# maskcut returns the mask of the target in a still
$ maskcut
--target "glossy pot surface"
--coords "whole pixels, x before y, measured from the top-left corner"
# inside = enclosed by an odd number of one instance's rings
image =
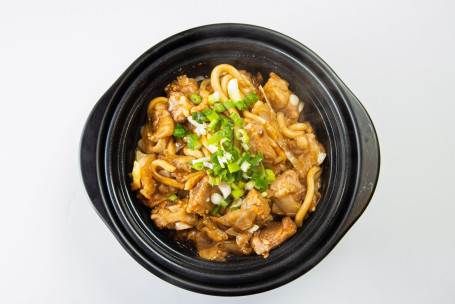
[[[256,293],[278,287],[300,276],[312,268],[326,256],[363,212],[372,197],[378,179],[380,158],[378,141],[373,124],[363,106],[325,62],[305,46],[286,36],[268,29],[244,24],[216,24],[196,28],[177,34],[154,46],[135,61],[120,77],[97,103],[89,116],[82,136],[80,156],[82,175],[87,192],[97,212],[130,255],[152,273],[173,284],[194,291],[207,294],[235,296]],[[136,144],[139,138],[140,128],[145,122],[147,105],[152,98],[164,95],[164,87],[179,75],[185,74],[192,78],[200,75],[209,76],[212,68],[219,63],[227,63],[253,73],[260,72],[266,77],[272,71],[290,83],[290,89],[305,102],[304,118],[310,120],[320,141],[327,149],[327,158],[323,164],[323,179],[322,197],[317,209],[297,232],[279,247],[271,252],[267,259],[254,255],[231,258],[225,262],[214,262],[201,259],[194,248],[175,242],[163,231],[157,228],[150,219],[150,209],[140,204],[131,190],[129,174],[132,169]]]

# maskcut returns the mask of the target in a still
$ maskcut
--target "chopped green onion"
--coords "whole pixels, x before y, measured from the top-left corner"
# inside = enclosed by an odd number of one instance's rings
[[[267,190],[268,188],[268,182],[264,179],[256,179],[255,182],[255,187],[261,190]]]
[[[267,175],[266,179],[269,183],[274,181],[275,180],[275,176],[274,172],[270,169],[266,169],[266,173]]]
[[[220,93],[217,91],[216,90],[213,94],[209,95],[208,100],[209,105],[213,105],[220,100]]]
[[[245,104],[249,107],[253,105],[253,104],[259,100],[259,98],[256,94],[251,92],[251,94],[250,92],[244,100],[243,100]]]
[[[216,144],[221,140],[224,138],[228,138],[230,141],[230,139],[232,136],[232,132],[229,130],[219,130],[211,137],[208,140],[208,144]]]
[[[210,131],[213,131],[220,122],[220,119],[215,119],[217,120],[212,120],[208,127],[206,128]]]
[[[237,199],[243,196],[245,192],[243,190],[239,189],[236,189],[231,192],[233,193],[231,193],[234,198]]]
[[[222,180],[221,177],[222,176],[213,177],[215,176],[210,176],[209,179],[209,183],[212,185],[220,185]]]
[[[237,163],[230,163],[232,164],[228,164],[228,168],[229,172],[233,173],[239,171],[241,169]]]
[[[260,163],[263,159],[263,156],[261,152],[257,152],[259,153],[257,154],[250,160],[250,164],[253,166],[255,166],[259,164],[259,161]]]
[[[249,142],[249,137],[247,133],[244,129],[238,129],[236,133],[236,138],[246,144]]]
[[[221,205],[217,205],[211,212],[212,215],[216,215],[219,211],[221,207]]]
[[[225,118],[224,117],[222,121],[221,128],[222,130],[229,129],[235,128],[234,127],[234,122],[232,120]]]
[[[172,196],[171,194],[168,198],[168,200],[173,201],[177,200],[178,198],[178,196],[174,194]]]
[[[218,205],[222,208],[226,208],[228,205],[228,203],[224,201],[222,202]]]
[[[190,131],[185,129],[180,123],[177,123],[174,128],[174,131],[173,136],[180,138],[182,138],[186,136],[190,133]]]
[[[226,100],[223,105],[224,105],[225,109],[228,110],[236,105],[235,104],[232,100]]]
[[[235,107],[240,111],[246,110],[249,107],[241,100],[240,100],[235,103]]]
[[[244,189],[246,184],[245,182],[241,181],[240,181],[237,186],[238,186],[238,188]]]
[[[229,147],[229,145],[231,141],[231,140],[225,137],[226,138],[222,138],[219,142],[220,147],[223,149],[225,148],[224,144],[226,143]]]
[[[201,141],[200,143],[199,139],[202,138],[195,134],[192,134],[187,136],[187,144],[189,148],[193,150],[197,150],[201,148],[202,146]]]
[[[242,127],[244,126],[245,122],[241,119],[237,113],[233,112],[230,114],[230,118],[234,121],[235,125]]]
[[[212,113],[206,114],[207,118],[211,121],[218,120],[220,119],[220,117],[217,112],[213,111],[210,112]]]
[[[237,210],[238,209],[240,208],[237,206],[232,206],[231,209],[233,211]]]
[[[205,167],[203,162],[200,162],[193,164],[191,167],[198,171],[200,171],[204,169],[204,167]]]
[[[202,99],[200,95],[196,94],[191,94],[189,98],[191,101],[193,103],[197,105],[201,103]]]
[[[241,144],[243,148],[245,151],[249,151],[250,146],[249,148],[248,144],[244,143]]]
[[[225,106],[221,103],[216,103],[214,106],[214,110],[219,113],[224,112],[226,110]]]
[[[255,183],[253,180],[250,180],[250,181],[246,183],[245,188],[245,190],[249,190],[248,191],[252,189],[253,187],[254,189]]]
[[[238,81],[236,78],[229,80],[227,87],[229,97],[234,101],[236,101],[240,100],[240,93],[238,85]]]
[[[241,166],[240,165],[240,169],[244,172],[247,172],[248,170],[251,166],[251,164],[246,161],[244,162],[243,162]]]
[[[192,115],[192,119],[196,121],[197,123],[201,124],[205,122],[207,122],[209,121],[207,117],[201,112],[193,112]]]

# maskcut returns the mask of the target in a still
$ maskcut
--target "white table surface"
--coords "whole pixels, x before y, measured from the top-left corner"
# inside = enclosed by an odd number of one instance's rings
[[[0,5],[0,128],[2,143],[0,234],[0,303],[227,303],[253,301],[248,303],[287,303],[295,301],[306,303],[455,303],[455,180],[454,176],[455,134],[455,1],[378,1],[374,4],[363,1],[260,1],[159,1],[73,1],[44,1],[2,1]],[[164,38],[191,27],[218,22],[251,23],[271,28],[291,36],[309,47],[326,61],[363,103],[374,121],[380,140],[382,159],[380,179],[375,195],[365,213],[331,253],[310,272],[283,287],[261,294],[240,298],[224,298],[201,295],[178,288],[155,277],[132,259],[116,240],[94,211],[82,185],[78,163],[79,141],[84,122],[94,104],[134,59]]]

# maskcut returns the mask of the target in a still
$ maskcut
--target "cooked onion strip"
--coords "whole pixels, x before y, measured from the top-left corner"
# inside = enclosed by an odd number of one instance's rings
[[[160,182],[167,185],[177,188],[182,189],[184,189],[184,184],[181,183],[171,178],[166,177],[162,175],[157,172],[157,168],[160,167],[170,172],[174,172],[177,168],[167,161],[158,159],[159,160],[155,160],[151,163],[150,168],[155,179]]]
[[[302,225],[303,220],[310,206],[313,201],[313,196],[315,191],[314,178],[315,174],[319,172],[320,168],[321,167],[315,166],[310,169],[307,175],[307,192],[303,203],[296,215],[294,219],[295,222],[298,227],[301,227]]]
[[[195,150],[191,149],[187,146],[185,146],[183,150],[184,154],[188,156],[192,156],[196,158],[196,159],[201,158],[205,157],[204,156],[203,152],[199,151],[200,150]]]
[[[170,138],[167,145],[166,149],[164,151],[165,154],[168,155],[175,155],[176,153],[176,148],[174,142],[173,137],[170,137]]]
[[[224,75],[226,76],[222,76],[221,83],[221,89],[223,93],[227,96],[228,96],[228,82],[234,78],[232,75],[228,74]]]

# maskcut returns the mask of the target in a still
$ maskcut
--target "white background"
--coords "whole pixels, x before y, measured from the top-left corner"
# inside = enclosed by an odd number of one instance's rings
[[[1,156],[0,267],[0,303],[230,303],[235,302],[264,303],[287,303],[291,301],[316,303],[455,303],[455,168],[453,159],[455,151],[455,1],[380,1],[373,3],[362,1],[210,1],[206,2],[186,1],[74,1],[42,1],[0,1],[0,128],[2,143]],[[119,244],[92,208],[81,182],[78,161],[79,140],[84,122],[95,103],[124,70],[141,54],[164,38],[191,27],[218,22],[250,23],[271,28],[295,38],[313,50],[327,62],[362,102],[374,121],[380,140],[382,159],[380,180],[374,197],[365,213],[332,252],[310,272],[283,287],[262,294],[240,298],[223,298],[201,295],[175,287],[157,278],[133,260]]]

